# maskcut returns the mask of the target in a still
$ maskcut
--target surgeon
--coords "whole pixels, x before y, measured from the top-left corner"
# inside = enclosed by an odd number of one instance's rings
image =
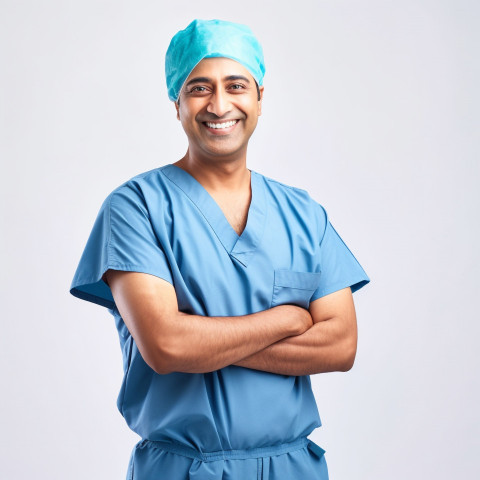
[[[352,369],[358,340],[353,294],[371,280],[334,228],[324,207],[302,189],[275,180],[247,167],[247,145],[261,114],[265,65],[261,46],[248,26],[226,21],[196,19],[172,38],[165,59],[167,90],[189,142],[184,157],[132,177],[110,192],[102,203],[69,290],[78,298],[106,307],[115,320],[123,356],[124,376],[116,404],[129,427],[141,437],[131,451],[126,480],[328,480],[325,450],[308,437],[321,423],[311,385],[310,375]]]

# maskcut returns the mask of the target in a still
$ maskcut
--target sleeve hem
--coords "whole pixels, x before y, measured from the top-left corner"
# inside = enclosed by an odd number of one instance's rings
[[[173,285],[173,281],[172,277],[170,273],[163,272],[159,272],[154,269],[147,267],[139,265],[126,264],[116,263],[111,263],[104,269],[102,275],[100,276],[100,280],[105,272],[110,269],[114,270],[144,273],[152,275],[167,281]],[[97,282],[97,279],[93,280]]]
[[[332,284],[325,287],[319,291],[314,293],[311,298],[310,303],[317,299],[344,288],[349,287],[351,288],[352,294],[370,282],[370,278],[366,277],[362,277],[362,278],[351,281],[343,281]]]
[[[103,274],[110,269],[115,270],[144,273],[152,275],[162,279],[173,285],[173,281],[170,272],[160,272],[148,267],[138,265],[114,263],[110,263],[103,268],[99,276],[75,279],[70,288],[70,293],[77,298],[91,302],[109,308],[115,308],[115,303],[109,287],[102,279]]]
[[[72,284],[71,288],[79,287],[80,286],[98,282],[98,281],[102,281],[103,274],[110,269],[115,270],[128,271],[151,274],[167,281],[173,285],[173,281],[171,275],[164,272],[159,272],[151,268],[139,265],[126,264],[116,263],[109,263],[108,265],[101,269],[101,275],[99,276],[90,277],[77,279],[74,284]]]
[[[82,300],[85,300],[105,307],[109,309],[115,308],[115,302],[99,296],[89,293],[83,291],[75,287],[70,288],[70,293],[74,296]]]

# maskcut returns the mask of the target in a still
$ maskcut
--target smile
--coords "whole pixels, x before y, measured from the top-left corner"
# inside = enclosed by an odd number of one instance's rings
[[[207,122],[202,122],[205,126],[207,131],[214,135],[219,136],[227,135],[231,133],[235,129],[237,124],[240,123],[238,119],[233,120],[221,123]]]
[[[206,125],[210,128],[218,129],[222,129],[230,127],[236,124],[238,120],[234,120],[223,123],[219,123],[205,122]]]

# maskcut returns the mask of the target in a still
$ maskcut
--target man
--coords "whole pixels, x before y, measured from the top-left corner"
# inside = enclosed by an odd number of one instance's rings
[[[115,318],[123,354],[125,373],[117,404],[129,427],[141,436],[131,455],[127,479],[257,480],[328,479],[325,451],[306,436],[321,424],[311,386],[309,374],[349,370],[354,362],[357,341],[356,318],[352,293],[369,282],[368,276],[334,229],[323,207],[304,190],[273,180],[246,167],[247,144],[261,114],[264,66],[262,49],[248,26],[217,20],[195,20],[173,37],[166,55],[167,90],[188,139],[188,150],[182,159],[135,176],[112,191],[102,205],[69,290],[74,296],[105,306]]]

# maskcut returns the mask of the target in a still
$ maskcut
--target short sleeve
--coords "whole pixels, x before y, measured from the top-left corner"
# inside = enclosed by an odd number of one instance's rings
[[[320,276],[320,283],[311,298],[311,302],[319,298],[339,290],[350,286],[352,293],[358,290],[370,282],[370,279],[356,258],[335,229],[330,221],[328,214],[322,206],[318,204],[321,210],[322,222],[324,227],[319,246]]]
[[[109,269],[140,272],[155,275],[173,284],[171,271],[164,251],[155,234],[142,196],[128,186],[124,186],[114,191],[106,198],[101,206],[81,257],[70,287],[70,293],[76,297],[111,309],[116,307],[110,288],[102,279],[103,274]]]

